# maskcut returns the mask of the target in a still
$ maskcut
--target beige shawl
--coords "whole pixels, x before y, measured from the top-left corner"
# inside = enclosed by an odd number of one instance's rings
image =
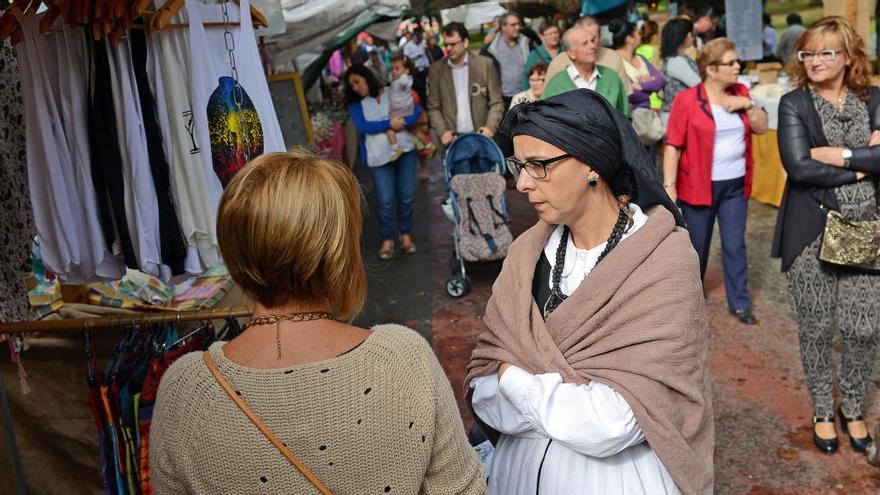
[[[533,276],[543,248],[555,226],[540,222],[520,236],[511,246],[485,311],[486,330],[480,335],[470,363],[466,387],[473,378],[494,373],[504,361],[534,373],[559,372],[565,382],[581,384],[594,380],[609,386],[623,396],[633,410],[648,442],[684,494],[712,494],[713,486],[714,429],[707,352],[707,327],[698,259],[685,230],[676,227],[672,215],[661,206],[648,209],[648,223],[618,245],[585,279],[579,288],[544,321],[531,293]]]

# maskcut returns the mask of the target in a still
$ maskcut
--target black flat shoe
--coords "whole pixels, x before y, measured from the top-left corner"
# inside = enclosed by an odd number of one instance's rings
[[[870,434],[862,438],[857,438],[852,436],[849,431],[848,426],[849,423],[857,421],[864,421],[863,415],[858,415],[850,418],[844,415],[842,409],[838,409],[838,413],[842,429],[850,438],[850,443],[853,449],[861,453],[865,453],[869,444],[871,443],[872,439]]]
[[[740,322],[746,325],[755,325],[758,323],[758,319],[754,315],[751,309],[747,308],[748,309],[732,310],[730,311],[731,315],[735,316]]]
[[[831,455],[836,452],[839,446],[839,442],[837,438],[829,439],[822,439],[817,435],[814,426],[813,435],[814,444],[816,445],[820,452]],[[834,423],[834,417],[813,417],[813,424],[822,422],[825,423]]]

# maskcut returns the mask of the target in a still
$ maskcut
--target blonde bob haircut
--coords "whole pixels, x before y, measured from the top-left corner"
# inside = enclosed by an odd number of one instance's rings
[[[367,283],[360,247],[362,223],[362,193],[357,181],[349,169],[337,161],[303,151],[289,153],[268,153],[260,156],[237,173],[223,193],[218,211],[217,230],[220,252],[232,277],[245,293],[267,308],[278,307],[288,303],[321,303],[328,300],[337,319],[350,320],[358,314],[364,304]]]
[[[726,37],[716,38],[704,44],[697,58],[697,63],[701,79],[705,81],[708,76],[708,67],[722,63],[724,54],[730,51],[736,52],[736,47],[734,43],[727,38]]]
[[[865,44],[847,19],[837,16],[830,16],[819,20],[806,30],[798,39],[795,44],[795,54],[799,51],[804,51],[814,40],[831,34],[839,40],[843,48],[843,52],[850,60],[850,64],[845,68],[844,82],[845,86],[862,100],[868,100],[868,90],[871,84],[869,63],[865,51]],[[803,63],[798,61],[796,56],[792,56],[788,69],[797,87],[806,89],[810,82]]]

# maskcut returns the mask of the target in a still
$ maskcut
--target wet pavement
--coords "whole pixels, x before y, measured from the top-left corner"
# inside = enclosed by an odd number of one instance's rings
[[[768,257],[777,209],[752,201],[746,238],[749,249],[749,273],[755,312],[761,322],[754,328],[742,325],[728,314],[722,281],[719,244],[716,236],[705,283],[710,334],[710,365],[713,375],[716,435],[716,494],[859,494],[880,493],[880,470],[867,465],[862,455],[853,452],[841,431],[841,450],[829,457],[813,448],[810,423],[811,409],[799,356],[797,330],[789,309],[786,279],[779,269],[779,260]],[[452,299],[444,292],[453,248],[451,225],[439,207],[447,193],[441,165],[438,159],[431,161],[431,180],[419,184],[414,234],[420,250],[414,255],[397,255],[389,262],[380,262],[375,254],[379,244],[372,203],[365,223],[364,244],[371,290],[366,310],[358,322],[364,325],[392,321],[413,327],[430,340],[449,377],[468,428],[473,421],[462,401],[462,383],[475,337],[482,329],[481,318],[500,266],[496,264],[469,268],[468,273],[473,285],[471,292],[461,299]],[[525,198],[513,190],[507,192],[514,236],[522,232],[536,220]],[[871,430],[880,418],[876,386],[869,389],[866,416]],[[361,166],[355,170],[363,180],[369,202],[372,185],[367,171]],[[880,384],[876,370],[873,383]],[[842,349],[836,337],[836,351]]]

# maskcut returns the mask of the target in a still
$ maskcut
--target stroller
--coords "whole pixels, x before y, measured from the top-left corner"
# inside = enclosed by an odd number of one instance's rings
[[[512,241],[505,197],[506,183],[503,175],[505,159],[499,147],[489,138],[477,132],[459,135],[450,145],[444,159],[445,177],[450,188],[450,196],[443,206],[447,216],[453,223],[453,234],[455,245],[455,253],[451,263],[452,274],[446,284],[447,293],[454,298],[460,298],[469,291],[471,282],[467,275],[465,263],[482,262],[503,260]]]

